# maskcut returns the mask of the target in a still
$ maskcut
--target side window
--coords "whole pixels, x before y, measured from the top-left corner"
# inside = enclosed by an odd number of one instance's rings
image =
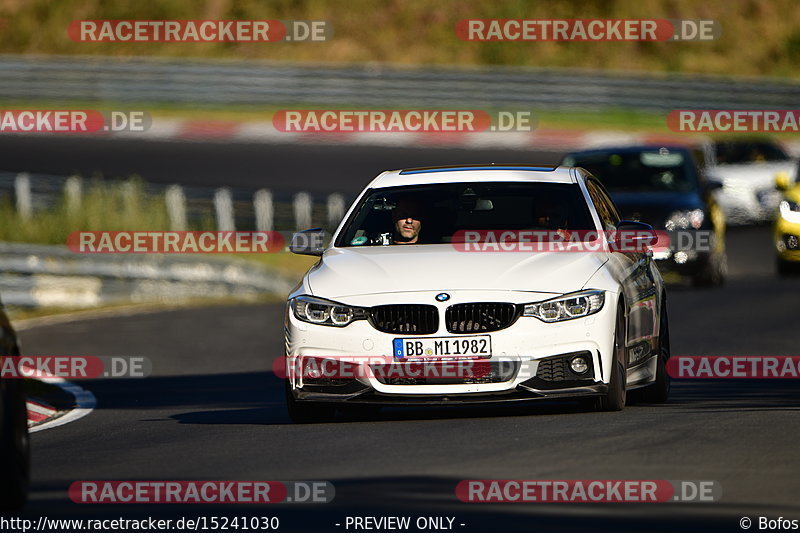
[[[622,220],[613,202],[607,194],[603,188],[599,188],[599,192],[606,205],[612,221],[615,227]]]
[[[609,231],[614,230],[620,219],[611,202],[603,191],[591,180],[587,180],[587,187],[589,194],[601,220],[604,230]]]

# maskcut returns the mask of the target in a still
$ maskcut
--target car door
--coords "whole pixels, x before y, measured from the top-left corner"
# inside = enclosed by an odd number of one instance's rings
[[[623,288],[628,323],[626,345],[626,368],[634,367],[644,362],[656,352],[656,347],[659,303],[657,298],[658,290],[657,275],[649,252],[627,250],[611,251],[612,271],[616,273]],[[587,189],[597,211],[605,231],[613,232],[621,220],[618,211],[602,185],[591,177],[587,182]]]

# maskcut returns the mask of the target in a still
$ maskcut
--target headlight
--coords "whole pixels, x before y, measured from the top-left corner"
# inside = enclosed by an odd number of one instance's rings
[[[569,294],[549,300],[524,305],[523,316],[535,317],[545,322],[555,322],[584,317],[598,312],[604,306],[605,290],[588,290]]]
[[[705,217],[703,210],[699,209],[693,209],[695,210],[673,212],[668,218],[665,224],[665,228],[669,231],[680,229],[687,229],[691,228],[698,229],[701,227]]]
[[[782,200],[779,207],[781,217],[787,221],[793,223],[800,223],[800,205],[796,202],[789,200]]]
[[[348,306],[339,303],[310,296],[299,296],[291,300],[290,304],[296,318],[302,321],[314,324],[339,327],[343,327],[354,321],[367,318],[365,310],[361,308]]]

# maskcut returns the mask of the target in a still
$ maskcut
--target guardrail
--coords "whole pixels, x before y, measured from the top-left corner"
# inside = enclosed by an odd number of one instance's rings
[[[27,244],[0,242],[0,299],[5,305],[24,308],[47,307],[88,308],[111,304],[155,302],[177,302],[198,299],[236,298],[253,300],[268,294],[285,296],[294,283],[261,265],[240,259],[213,256],[129,254],[75,254],[64,246]],[[243,230],[280,231],[289,234],[297,229],[320,226],[330,229],[338,224],[345,211],[345,197],[337,193],[316,199],[309,193],[274,193],[265,189],[255,190],[167,185],[128,181],[105,186],[117,187],[122,191],[136,187],[151,201],[163,195],[170,230],[199,229],[202,224],[211,224],[219,231]],[[84,182],[77,176],[68,177],[23,173],[0,173],[0,201],[14,207],[17,216],[32,220],[39,213],[65,206],[69,210],[81,210]]]
[[[186,301],[199,298],[227,298],[256,299],[268,294],[286,295],[294,284],[263,266],[239,259],[206,256],[196,257],[169,255],[96,254],[90,255],[74,254],[64,246],[0,243],[0,294],[4,305],[22,307],[50,307],[89,308],[107,304]]]
[[[177,231],[197,229],[211,221],[215,229],[222,231],[245,230],[270,231],[295,231],[317,226],[330,230],[335,229],[345,213],[350,198],[338,193],[314,196],[307,192],[272,191],[268,189],[220,188],[197,186],[167,185],[121,179],[116,185],[122,191],[133,184],[141,184],[144,194],[151,198],[163,195],[170,225],[168,229]],[[0,172],[0,202],[5,201],[15,206],[18,214],[26,218],[32,217],[36,210],[53,209],[63,199],[70,210],[81,210],[81,197],[87,185],[85,180],[78,176],[66,177],[40,174]],[[106,186],[115,186],[113,182],[105,182]]]
[[[508,107],[541,106],[546,108],[667,110],[685,108],[794,108],[800,99],[800,84],[784,80],[680,75],[611,74],[598,71],[530,68],[402,68],[374,65],[336,67],[259,62],[104,58],[83,56],[59,56],[37,57],[0,55],[0,93],[6,99],[59,101],[68,100],[132,103],[175,103],[210,106],[223,104],[276,105],[425,106],[447,106]]]

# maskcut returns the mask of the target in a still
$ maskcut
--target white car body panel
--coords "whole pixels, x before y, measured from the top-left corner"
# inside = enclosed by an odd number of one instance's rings
[[[575,280],[587,280],[608,260],[605,253],[566,252],[562,253],[541,252],[535,253],[513,252],[458,252],[452,245],[440,244],[329,249],[323,257],[325,268],[312,270],[308,276],[308,285],[312,292],[330,299],[337,299],[356,295],[384,293],[390,285],[392,292],[429,291],[442,292],[442,286],[449,291],[474,288],[479,281],[481,289],[564,293],[581,289],[580,285],[576,286]],[[463,264],[463,268],[453,268],[453,261]]]
[[[715,193],[715,197],[724,212],[728,225],[737,225],[772,221],[783,194],[775,188],[775,178],[778,173],[787,172],[794,181],[798,160],[776,162],[758,162],[743,164],[721,164],[709,170],[709,175],[723,183],[723,188]]]

